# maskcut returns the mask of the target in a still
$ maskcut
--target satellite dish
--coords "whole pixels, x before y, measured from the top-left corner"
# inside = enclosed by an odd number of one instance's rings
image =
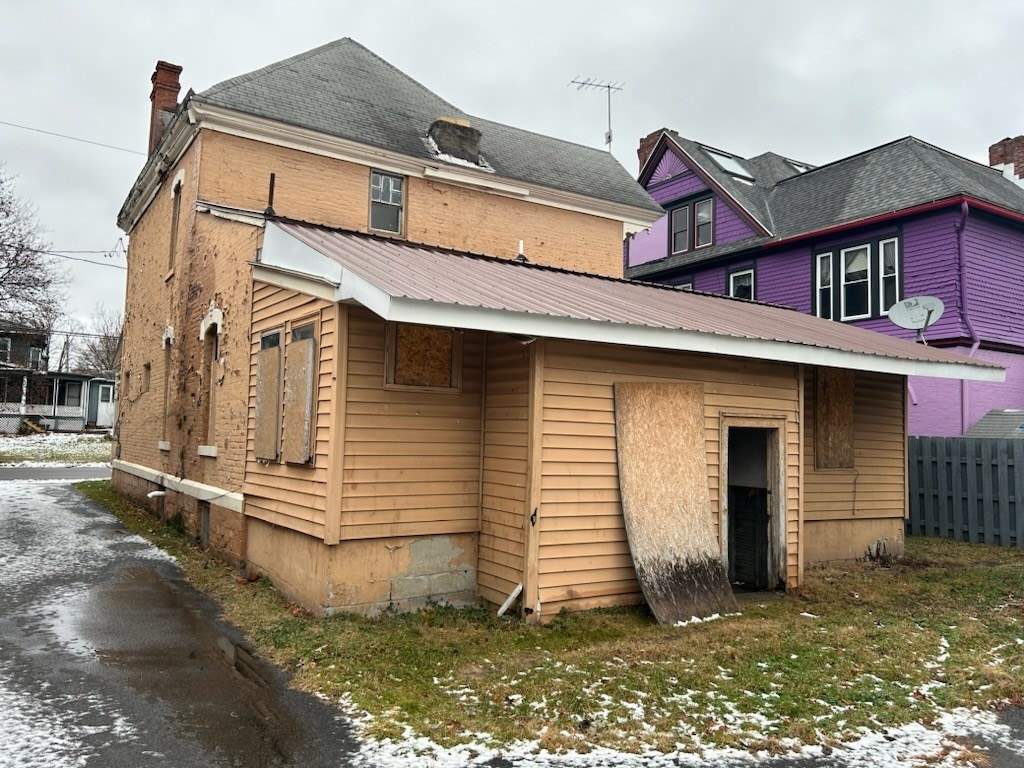
[[[923,330],[937,322],[942,316],[944,309],[944,304],[939,298],[932,296],[919,296],[899,300],[888,309],[888,316],[891,322],[903,329],[918,330],[918,341],[926,343],[923,336]]]

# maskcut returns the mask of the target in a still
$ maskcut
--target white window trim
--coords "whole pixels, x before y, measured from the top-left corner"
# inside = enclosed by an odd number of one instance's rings
[[[815,309],[817,317],[822,318],[822,311],[821,292],[826,286],[821,284],[821,271],[820,266],[823,260],[829,262],[830,272],[830,283],[827,287],[829,291],[829,319],[832,319],[834,312],[834,300],[835,278],[832,261],[834,253],[830,251],[816,254],[815,263]]]
[[[756,299],[756,291],[754,269],[750,268],[729,273],[729,296],[733,298],[738,298],[735,293],[735,288],[736,278],[746,275],[750,275],[750,283],[751,295],[749,299],[752,301]]]
[[[900,300],[902,287],[900,281],[900,272],[901,260],[899,238],[895,237],[879,241],[878,246],[878,270],[879,278],[878,282],[879,304],[880,315],[884,316],[888,316],[888,311],[884,306],[884,287],[886,277],[884,267],[884,259],[885,245],[893,242],[895,250],[895,268],[893,276],[896,288],[895,294],[897,303]]]
[[[840,298],[841,304],[841,321],[866,319],[870,319],[872,315],[872,264],[873,260],[871,243],[865,243],[840,250],[839,264],[840,268],[841,292]],[[867,290],[867,310],[865,314],[848,315],[846,309],[846,293],[845,288],[849,284],[846,279],[846,274],[845,254],[856,250],[867,249],[867,274],[866,278]]]

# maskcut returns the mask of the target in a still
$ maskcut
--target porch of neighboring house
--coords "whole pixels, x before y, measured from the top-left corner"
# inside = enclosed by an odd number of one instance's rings
[[[113,382],[78,374],[17,370],[0,372],[0,433],[9,434],[49,431],[64,432],[79,432],[91,427],[107,428],[113,425]]]

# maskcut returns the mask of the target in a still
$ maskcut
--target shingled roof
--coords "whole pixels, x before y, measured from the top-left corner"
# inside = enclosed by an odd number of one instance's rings
[[[610,153],[472,116],[451,104],[352,39],[344,38],[213,86],[194,96],[193,100],[426,160],[434,158],[423,139],[430,125],[440,117],[465,118],[481,132],[480,152],[497,176],[658,212],[660,208]]]
[[[749,179],[739,178],[713,159],[715,149],[667,131],[665,139],[753,220],[764,232],[742,241],[674,256],[627,270],[634,278],[706,261],[723,255],[815,233],[827,229],[939,201],[967,197],[1024,215],[1024,190],[997,170],[954,154],[911,136],[817,167],[769,153],[749,159],[734,156],[740,167],[748,171]],[[658,161],[653,153],[645,169]]]

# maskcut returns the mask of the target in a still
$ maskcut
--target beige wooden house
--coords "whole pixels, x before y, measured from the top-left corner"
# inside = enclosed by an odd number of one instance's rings
[[[703,441],[678,447],[702,461],[708,504],[704,523],[713,533],[732,578],[759,589],[799,586],[807,562],[861,557],[879,544],[899,554],[906,506],[905,376],[999,379],[1001,368],[780,308],[286,222],[268,222],[259,261],[254,261],[249,412],[244,492],[247,560],[303,604],[317,611],[412,609],[430,600],[501,603],[522,584],[522,609],[531,616],[641,601],[623,521],[616,445],[614,384],[625,382],[655,383],[665,413],[683,409],[702,420]],[[645,461],[664,459],[664,446],[652,445]],[[757,496],[767,507],[751,515],[748,499]]]

